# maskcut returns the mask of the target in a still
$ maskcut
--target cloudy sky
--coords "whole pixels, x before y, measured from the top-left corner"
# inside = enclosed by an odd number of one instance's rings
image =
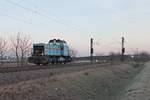
[[[15,36],[19,32],[26,34],[30,34],[32,38],[33,43],[46,42],[53,38],[58,38],[66,40],[70,46],[78,51],[78,56],[82,56],[89,55],[89,41],[92,36],[95,42],[94,48],[95,54],[106,54],[112,51],[116,52],[120,52],[120,45],[121,37],[124,36],[125,38],[125,44],[127,53],[131,53],[136,52],[137,48],[141,51],[150,51],[149,41],[150,39],[150,27],[149,29],[150,21],[150,0],[0,0],[0,36],[4,38],[9,39],[9,37]]]

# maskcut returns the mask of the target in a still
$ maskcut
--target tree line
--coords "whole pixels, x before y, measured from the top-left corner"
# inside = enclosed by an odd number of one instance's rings
[[[0,59],[1,61],[5,59],[5,55],[6,56],[13,54],[15,57],[14,56],[16,63],[17,61],[17,65],[20,64],[22,65],[26,63],[27,55],[28,57],[31,52],[32,48],[32,44],[30,35],[21,33],[17,33],[16,36],[10,37],[9,41],[1,37],[0,38]],[[12,53],[10,54],[8,53]],[[2,65],[2,62],[1,63]]]

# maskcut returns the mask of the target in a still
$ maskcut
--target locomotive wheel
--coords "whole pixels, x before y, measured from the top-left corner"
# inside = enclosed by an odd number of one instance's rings
[[[38,60],[36,61],[35,62],[36,65],[40,65],[40,63]]]
[[[44,63],[41,64],[43,65],[48,65],[50,63],[46,62]]]

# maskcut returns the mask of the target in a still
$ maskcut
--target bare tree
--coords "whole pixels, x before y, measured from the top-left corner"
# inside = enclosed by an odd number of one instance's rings
[[[15,38],[11,38],[12,47],[13,53],[14,51],[16,56],[17,66],[19,63],[19,50],[20,38],[20,34],[19,32]]]
[[[134,61],[139,63],[140,62],[146,62],[150,60],[150,56],[148,52],[142,51],[144,52],[136,53],[134,55]]]
[[[0,38],[0,59],[3,60],[3,58],[7,50],[7,41],[4,39]],[[1,64],[2,66],[2,61]]]
[[[31,42],[30,36],[29,36],[25,34],[25,35],[20,38],[20,42],[19,46],[21,51],[21,64],[25,63],[25,59],[30,52],[32,43]]]
[[[17,62],[18,65],[21,60],[21,65],[23,65],[25,61],[25,59],[28,54],[31,50],[31,40],[29,36],[25,34],[21,34],[19,32],[15,38],[11,39],[12,45],[12,49],[15,53]]]
[[[72,48],[69,50],[70,57],[71,56],[72,57],[76,57],[77,53],[77,50],[76,50]]]

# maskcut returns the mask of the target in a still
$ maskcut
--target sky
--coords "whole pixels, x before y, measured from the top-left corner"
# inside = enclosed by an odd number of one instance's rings
[[[126,53],[131,53],[136,52],[137,48],[140,51],[145,51],[149,52],[150,50],[149,42],[150,38],[150,27],[149,29],[150,21],[150,0],[0,0],[0,37],[5,38],[8,40],[13,36],[14,36],[19,32],[23,34],[29,34],[31,37],[33,43],[47,43],[50,39],[57,38],[67,41],[70,47],[77,50],[77,56],[88,56],[90,49],[90,38],[94,38],[94,55],[102,54],[101,55],[105,54],[109,54],[109,52],[120,52],[121,45],[120,42],[122,36],[125,37],[125,41]]]

